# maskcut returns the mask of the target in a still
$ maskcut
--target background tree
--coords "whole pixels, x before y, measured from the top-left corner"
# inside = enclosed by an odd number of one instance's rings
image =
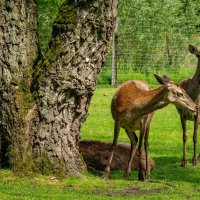
[[[126,1],[122,0],[119,9],[119,15],[122,19],[120,26],[120,30],[119,34],[121,38],[119,44],[119,52],[121,49],[123,54],[123,49],[129,49],[132,55],[128,54],[123,57],[121,57],[121,65],[124,65],[123,61],[127,60],[126,56],[130,59],[126,67],[134,67],[136,71],[148,71],[150,67],[158,69],[162,67],[173,68],[180,68],[184,61],[187,51],[187,44],[197,38],[193,35],[197,35],[198,31],[197,25],[199,22],[199,18],[198,9],[200,5],[199,1],[188,1],[176,0],[172,1],[166,0],[145,1],[147,0],[136,1],[134,4],[130,1]],[[127,37],[126,33],[131,25],[131,31],[128,32],[132,42],[126,39]],[[184,44],[186,48],[182,48]]]
[[[61,175],[72,174],[76,174],[85,167],[80,157],[78,149],[78,144],[80,137],[80,127],[86,118],[91,97],[96,85],[96,80],[105,58],[115,25],[117,4],[117,1],[107,0],[78,0],[80,1],[67,0],[62,4],[53,26],[53,30],[52,37],[46,52],[43,57],[40,51],[38,40],[36,12],[37,8],[37,0],[27,1],[14,0],[8,1],[1,1],[0,42],[2,46],[0,54],[0,60],[1,74],[0,78],[1,84],[0,99],[1,103],[0,114],[1,146],[1,163],[2,167],[10,167],[15,170],[23,170],[34,171],[46,174],[53,173]]]
[[[134,1],[130,0],[121,0],[119,5],[118,14],[119,18],[118,47],[118,78],[124,79],[122,74],[127,77],[127,74],[136,73],[145,73],[147,76],[149,73],[162,72],[168,72],[174,70],[178,71],[189,66],[192,62],[188,58],[188,43],[199,45],[199,26],[200,22],[199,11],[200,1],[176,0],[157,0],[153,1],[147,0]],[[108,73],[111,72],[111,52],[106,60],[106,64],[102,74],[101,74],[100,78],[108,83]],[[151,81],[155,84],[157,83]]]

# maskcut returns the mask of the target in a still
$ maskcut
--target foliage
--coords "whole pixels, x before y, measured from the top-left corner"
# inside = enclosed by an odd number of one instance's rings
[[[39,37],[40,47],[43,53],[46,51],[49,41],[51,37],[52,29],[53,22],[56,16],[60,6],[63,1],[64,0],[39,0],[38,3],[38,22],[39,28],[38,33],[39,31]]]
[[[163,68],[169,69],[178,69],[181,67],[187,67],[188,60],[186,55],[188,54],[188,44],[191,43],[195,45],[200,45],[199,34],[199,27],[200,23],[199,10],[200,2],[197,0],[193,1],[171,0],[157,0],[153,1],[147,0],[136,1],[128,0],[121,0],[119,8],[119,24],[118,65],[118,69],[127,70],[133,69],[134,71],[147,72],[153,69],[159,70]],[[109,54],[105,67],[108,68],[111,66],[111,60]]]

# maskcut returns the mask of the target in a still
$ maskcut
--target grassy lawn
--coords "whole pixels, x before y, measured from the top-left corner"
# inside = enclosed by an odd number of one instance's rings
[[[48,200],[85,199],[134,199],[180,199],[199,199],[200,195],[200,165],[193,167],[191,163],[193,151],[192,136],[192,132],[193,126],[192,122],[188,122],[188,141],[187,145],[188,161],[188,166],[185,168],[180,167],[182,156],[182,132],[178,113],[173,105],[170,105],[165,108],[157,111],[154,116],[151,126],[149,141],[149,149],[150,155],[155,161],[156,167],[152,172],[150,181],[142,182],[137,182],[137,173],[133,171],[131,177],[127,180],[123,180],[123,172],[119,171],[112,171],[109,180],[102,180],[99,175],[84,172],[81,177],[71,177],[64,179],[58,179],[54,177],[37,175],[24,177],[18,176],[7,170],[0,170],[0,200],[40,200],[44,199]],[[97,88],[93,97],[88,118],[82,129],[82,140],[91,140],[112,141],[113,137],[113,121],[110,112],[110,104],[115,88]],[[129,142],[127,135],[121,129],[119,140],[121,142]]]
[[[156,166],[151,175],[152,183],[143,183],[143,187],[157,187],[158,182],[161,183],[160,187],[170,185],[166,192],[162,192],[158,194],[149,194],[148,199],[189,199],[197,199],[200,194],[200,187],[198,186],[200,182],[200,166],[193,167],[191,162],[193,154],[193,141],[192,137],[193,133],[193,122],[187,121],[188,129],[187,155],[188,157],[188,165],[185,169],[180,166],[182,158],[182,131],[178,113],[177,112],[174,105],[171,104],[161,110],[157,110],[152,121],[149,139],[149,150],[151,157],[155,160]],[[90,114],[82,130],[82,139],[109,141],[113,141],[113,122],[110,111],[110,104],[112,96],[116,89],[114,88],[98,88],[93,97],[90,109]],[[119,142],[130,142],[124,130],[121,130],[119,138]],[[137,173],[133,171],[132,179],[134,185],[137,178]],[[116,175],[118,180],[123,179],[123,173],[120,175]],[[138,196],[138,200],[144,197]]]

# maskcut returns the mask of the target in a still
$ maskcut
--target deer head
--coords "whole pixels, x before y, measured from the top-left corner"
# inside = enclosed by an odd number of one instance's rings
[[[184,90],[172,81],[171,80],[170,78],[165,75],[163,77],[157,76],[159,75],[154,74],[155,78],[157,79],[159,83],[165,87],[168,92],[166,94],[166,99],[170,102],[174,104],[178,107],[184,109],[188,109],[191,111],[196,113],[197,109],[197,107],[195,103],[192,100],[186,93]]]

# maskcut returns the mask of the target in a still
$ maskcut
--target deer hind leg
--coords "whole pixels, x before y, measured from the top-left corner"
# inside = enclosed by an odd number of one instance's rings
[[[114,133],[114,137],[112,145],[112,147],[109,158],[107,164],[107,165],[104,171],[102,178],[107,179],[108,177],[109,171],[110,173],[111,165],[113,157],[116,147],[119,134],[120,128],[117,122],[115,122]]]
[[[126,132],[130,140],[131,144],[131,149],[128,163],[126,171],[124,177],[127,178],[130,176],[132,167],[132,162],[136,152],[136,147],[138,139],[135,133],[136,132],[131,132],[127,130],[126,131]]]
[[[140,133],[139,143],[138,147],[139,155],[139,166],[138,177],[139,181],[144,181],[145,177],[144,176],[142,162],[142,149],[144,137],[146,132],[146,128],[145,124],[141,122]]]
[[[197,142],[198,128],[198,116],[196,116],[194,120],[194,132],[193,136],[194,150],[193,161],[192,159],[193,166],[197,165],[197,152],[196,154],[197,148]]]
[[[186,125],[186,121],[181,115],[181,122],[183,133],[183,154],[182,165],[180,166],[185,167],[187,166],[186,151],[186,144],[187,138]]]

